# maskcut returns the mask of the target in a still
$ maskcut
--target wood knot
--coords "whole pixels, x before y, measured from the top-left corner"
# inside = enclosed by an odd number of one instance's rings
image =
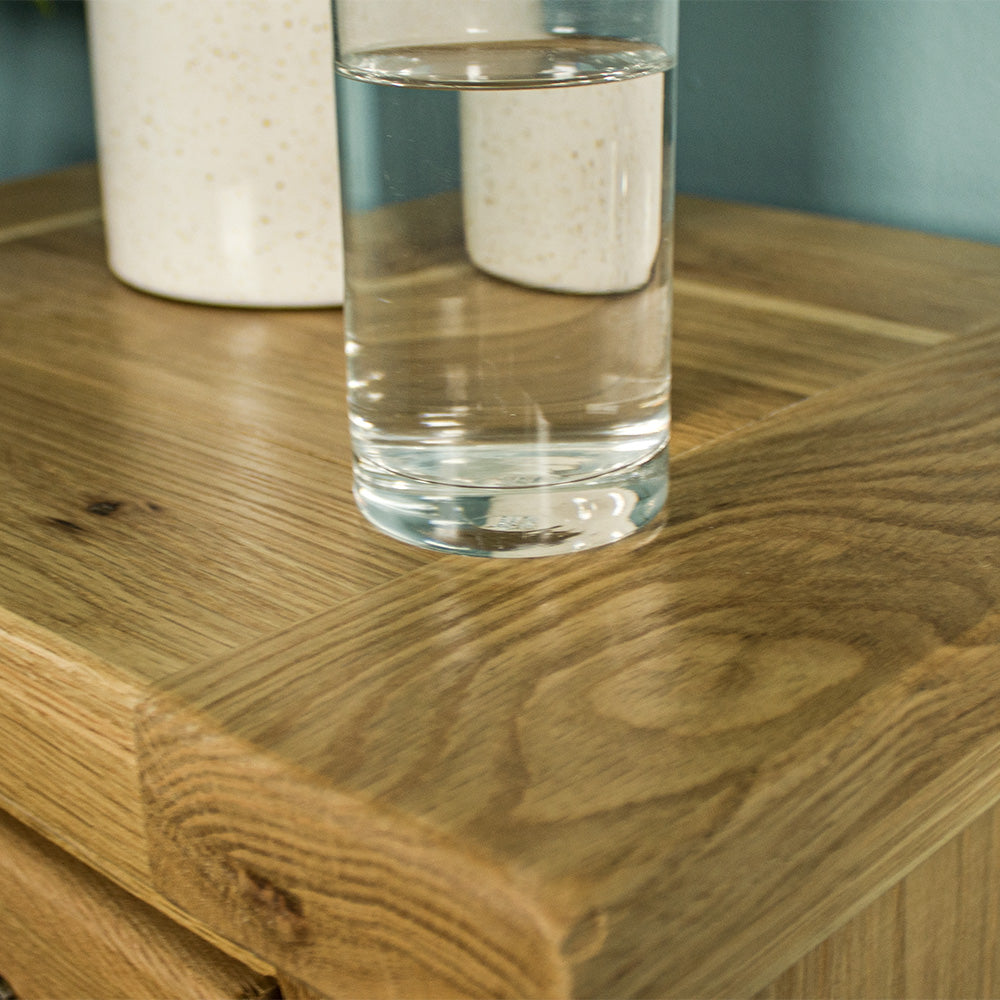
[[[80,525],[68,519],[53,517],[44,518],[46,524],[65,532],[72,534],[83,532],[84,530]]]
[[[116,512],[122,505],[121,501],[102,500],[98,500],[89,504],[86,508],[87,513],[99,516],[106,517],[110,516]]]
[[[287,943],[303,944],[308,939],[308,926],[302,901],[295,893],[278,885],[266,875],[246,868],[239,868],[237,872],[237,887],[240,898],[267,929],[269,934],[274,934]]]

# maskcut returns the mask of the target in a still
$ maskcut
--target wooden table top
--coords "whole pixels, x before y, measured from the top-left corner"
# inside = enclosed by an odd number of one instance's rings
[[[753,993],[1000,797],[1000,248],[775,210],[681,197],[677,229],[674,428],[669,511],[651,532],[595,552],[530,561],[494,561],[422,552],[369,530],[351,502],[339,311],[232,311],[156,299],[121,285],[106,271],[94,169],[85,167],[0,187],[0,806],[114,881],[244,960],[344,996],[655,996]]]

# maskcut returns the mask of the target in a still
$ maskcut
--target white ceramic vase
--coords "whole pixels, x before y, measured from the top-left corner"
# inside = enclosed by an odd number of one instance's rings
[[[335,122],[330,0],[88,0],[87,11],[109,266],[123,281],[146,291],[190,301],[252,307],[335,306],[343,301],[343,262]]]

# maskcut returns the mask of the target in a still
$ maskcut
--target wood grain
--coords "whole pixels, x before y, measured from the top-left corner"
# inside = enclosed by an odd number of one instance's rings
[[[534,901],[514,891],[496,864],[458,848],[431,825],[390,810],[377,809],[325,787],[297,768],[275,763],[241,743],[190,720],[171,719],[170,730],[184,725],[187,745],[156,743],[148,788],[151,798],[170,786],[169,820],[185,846],[179,850],[172,836],[152,835],[152,860],[164,892],[191,913],[258,954],[279,959],[279,969],[324,995],[370,997],[566,996],[569,985],[559,957],[556,930]],[[188,837],[200,846],[189,850]]]
[[[0,806],[36,830],[44,830],[53,842],[234,957],[261,973],[273,972],[273,967],[221,937],[167,900],[151,886],[144,808],[138,776],[134,728],[135,710],[145,690],[123,671],[24,619],[0,608],[0,726],[4,744],[3,765],[0,769]]]
[[[59,833],[79,856],[96,859],[128,881],[148,881],[144,844],[145,830],[131,719],[143,692],[119,670],[9,612],[0,610],[0,646],[3,652],[3,668],[0,672],[0,728],[4,735],[4,765],[0,770],[0,802],[5,808]],[[94,788],[94,776],[100,776],[100,790]]]
[[[27,236],[93,221],[100,217],[100,193],[96,168],[93,163],[85,163],[50,174],[19,179],[0,186],[0,243],[20,239]]]
[[[6,313],[0,345],[0,418],[5,428],[4,506],[0,528],[12,542],[0,555],[0,592],[9,609],[153,680],[180,664],[211,657],[435,558],[384,539],[363,526],[351,500],[339,312],[267,313],[202,308],[154,299],[123,287],[106,272],[99,228],[87,225],[18,241],[0,255],[0,300]],[[830,319],[798,319],[746,304],[720,303],[679,293],[675,358],[675,456],[766,417],[783,407],[917,349],[880,334],[860,332]],[[60,561],[58,577],[46,565],[54,554]]]
[[[275,996],[275,981],[253,973],[103,879],[9,817],[0,814],[0,965],[21,1000],[66,1000],[99,996],[103,1000],[150,998],[161,1000],[245,1000]]]
[[[831,318],[855,314],[863,329],[874,321],[886,323],[883,333],[899,324],[921,331],[955,334],[974,333],[995,324],[999,293],[996,281],[996,247],[902,230],[894,230],[800,212],[687,197],[678,200],[676,272],[681,280],[720,286],[726,295],[764,304],[777,300],[786,310],[791,302],[831,311]]]
[[[169,581],[192,569],[191,549],[211,556],[209,563],[241,581],[191,580],[188,595],[236,608],[239,602],[227,597],[256,577],[266,582],[245,602],[266,615],[271,604],[279,618],[314,611],[320,602],[354,592],[426,561],[420,552],[373,538],[359,544],[348,471],[350,452],[344,433],[343,367],[339,312],[268,313],[202,308],[154,299],[122,287],[105,271],[98,231],[76,230],[20,242],[9,250],[13,267],[0,273],[0,300],[5,304],[8,327],[0,347],[3,415],[11,451],[9,488],[63,509],[36,514],[76,524],[83,509],[98,500],[123,501],[105,522],[83,517],[83,526],[108,528],[138,517],[132,537],[138,544],[150,532],[150,550],[118,554],[118,568],[131,567],[140,580],[162,568]],[[78,495],[45,497],[44,485],[74,487]],[[85,272],[67,286],[67,259]],[[207,623],[203,633],[221,632],[220,624]],[[15,537],[26,534],[23,519]]]
[[[993,704],[998,645],[997,442],[1000,249],[789,213],[682,198],[678,202],[672,493],[668,518],[650,533],[587,557],[497,566],[408,549],[367,529],[351,502],[340,312],[224,310],[156,299],[123,286],[106,270],[93,167],[0,187],[0,674],[0,721],[5,733],[0,802],[20,819],[173,919],[305,995],[702,995],[759,991],[1000,796]]]
[[[911,997],[983,998],[996,996],[1000,990],[1000,807],[992,808],[782,975],[759,995],[757,1000],[788,1000],[824,997],[833,1000],[878,1000]]]
[[[279,987],[282,1000],[328,1000],[311,987],[284,974],[279,980]]]
[[[529,971],[545,974],[534,984],[583,996],[734,996],[754,992],[1000,797],[997,654],[1000,637],[1000,407],[1000,338],[992,334],[951,343],[785,412],[754,430],[676,462],[669,524],[657,537],[576,560],[510,567],[434,565],[181,678],[170,696],[151,702],[141,731],[157,871],[165,891],[251,947],[265,948],[275,899],[295,912],[294,933],[270,937],[269,958],[324,991],[349,974],[334,928],[373,955],[385,955],[404,891],[407,914],[426,914],[430,904],[409,894],[414,871],[424,883],[451,867],[450,880],[437,882],[439,926],[420,920],[468,977],[466,993],[523,995]],[[374,868],[387,856],[400,871],[366,879],[364,918],[351,917],[349,863]],[[394,953],[381,989],[407,993],[407,961]],[[499,983],[486,984],[479,963],[502,952],[514,959]],[[510,918],[518,907],[554,934],[548,952],[537,953],[540,934]],[[484,886],[505,905],[484,921],[478,897]],[[471,906],[482,939],[454,925]],[[257,899],[241,889],[247,869],[266,891]],[[416,963],[431,950],[423,937],[408,958]],[[420,852],[430,840],[440,853],[428,863]],[[391,939],[405,952],[416,934]]]
[[[903,328],[914,335],[909,341],[880,327],[868,330],[829,310],[813,311],[795,304],[795,314],[743,296],[731,299],[702,294],[679,286],[675,294],[671,455],[675,460],[692,448],[703,446],[750,426],[812,396],[887,365],[898,363],[921,352],[925,347],[920,331]]]

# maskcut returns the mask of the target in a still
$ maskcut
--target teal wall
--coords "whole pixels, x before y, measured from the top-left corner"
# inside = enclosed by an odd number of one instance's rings
[[[1000,243],[1000,0],[681,0],[678,185],[683,191],[800,208]],[[61,0],[53,17],[42,18],[27,0],[0,0],[0,179],[37,172],[93,157],[93,134],[82,9],[79,0]]]
[[[53,5],[54,13],[43,17],[29,0],[0,0],[0,179],[39,172],[94,158],[94,132],[82,2],[65,0]]]
[[[681,4],[678,186],[688,191],[794,207],[1000,243],[1000,2],[996,0],[687,0]]]

